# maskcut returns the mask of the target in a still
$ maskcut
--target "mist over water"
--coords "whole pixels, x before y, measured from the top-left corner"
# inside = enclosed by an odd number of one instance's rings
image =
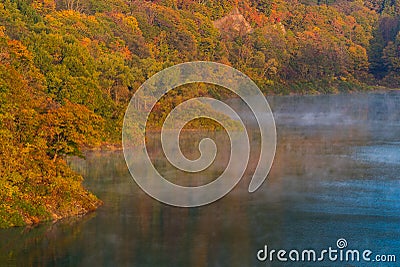
[[[274,113],[278,134],[277,152],[273,167],[265,183],[252,195],[247,190],[258,154],[259,137],[248,109],[236,99],[227,101],[247,119],[252,152],[248,169],[237,187],[223,199],[207,206],[191,209],[175,208],[160,203],[147,196],[134,182],[130,175],[121,152],[88,153],[86,160],[70,159],[71,166],[85,177],[85,185],[104,201],[104,205],[96,212],[87,216],[39,226],[31,229],[16,228],[0,231],[0,265],[35,266],[268,266],[305,266],[301,263],[258,262],[255,255],[265,244],[274,249],[325,249],[330,246],[336,248],[336,239],[345,238],[351,248],[363,250],[367,249],[380,254],[395,254],[400,261],[400,92],[393,91],[385,93],[353,94],[348,95],[269,97],[268,100]],[[219,152],[214,164],[203,173],[193,176],[174,169],[168,164],[156,139],[150,143],[149,153],[158,170],[169,180],[186,185],[200,185],[211,181],[225,169],[230,151],[225,132],[208,134],[217,142]],[[206,134],[189,132],[182,136],[181,144],[183,153],[189,158],[198,157],[197,142]],[[311,266],[343,266],[343,263],[321,262]],[[388,263],[380,265],[374,262],[373,266],[395,266]],[[348,266],[362,266],[361,263],[349,263]]]
[[[400,126],[400,94],[397,90],[383,93],[361,93],[332,95],[310,96],[267,97],[274,112],[274,115],[278,123],[281,122],[285,124],[304,125],[333,125],[337,124],[341,125],[368,124],[385,124],[385,126]]]

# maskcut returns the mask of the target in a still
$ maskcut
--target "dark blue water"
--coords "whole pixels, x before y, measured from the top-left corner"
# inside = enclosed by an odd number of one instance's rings
[[[269,177],[260,189],[251,195],[247,192],[252,166],[234,190],[223,199],[207,206],[193,209],[175,208],[157,202],[142,192],[130,177],[121,152],[87,153],[87,160],[71,159],[71,165],[84,176],[86,186],[104,201],[104,205],[96,212],[82,218],[76,218],[28,229],[22,228],[0,230],[0,265],[7,266],[228,266],[400,266],[400,92],[304,97],[275,97],[269,99],[276,118],[278,134],[277,154]],[[371,250],[374,255],[395,255],[397,262],[382,263],[372,262],[287,262],[270,261],[260,262],[256,256],[257,252],[266,245],[271,249],[299,250],[337,248],[336,241],[340,238],[346,239],[348,249]],[[190,183],[191,179],[179,172],[168,168],[159,147],[153,146],[151,152],[158,169],[172,180]],[[204,175],[194,179],[211,180],[223,170],[225,157],[221,156],[216,164]],[[185,137],[183,150],[190,154],[193,150],[191,139],[198,137],[192,133]],[[253,142],[252,163],[257,159],[257,131],[251,137]],[[224,152],[225,140],[224,134],[213,134]],[[242,105],[233,101],[234,106]]]

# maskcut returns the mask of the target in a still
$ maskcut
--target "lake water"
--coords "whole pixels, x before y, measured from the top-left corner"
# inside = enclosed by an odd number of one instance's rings
[[[400,266],[400,92],[321,96],[269,97],[276,121],[278,135],[277,154],[269,177],[257,192],[249,194],[247,190],[257,156],[257,130],[251,130],[252,152],[250,165],[243,178],[234,190],[221,200],[203,207],[189,209],[172,207],[160,203],[147,196],[134,182],[127,169],[122,152],[95,152],[87,154],[86,160],[70,159],[71,166],[85,176],[85,185],[104,201],[104,205],[95,212],[84,217],[65,220],[54,224],[45,224],[32,228],[19,228],[0,230],[0,266],[239,266]],[[371,250],[373,255],[396,255],[397,263],[333,262],[329,261],[306,263],[268,261],[262,262],[257,259],[257,252],[266,245],[271,249],[299,250],[337,248],[336,241],[341,238],[347,239],[348,249]],[[151,143],[150,153],[158,170],[174,182],[186,185],[202,184],[211,181],[223,171],[229,151],[225,133],[210,134],[216,139],[221,151],[214,164],[203,174],[193,176],[171,169],[156,142]],[[198,151],[192,148],[205,133],[191,133],[183,135],[182,148],[189,158],[198,156]],[[241,110],[241,104],[232,99],[231,105]]]

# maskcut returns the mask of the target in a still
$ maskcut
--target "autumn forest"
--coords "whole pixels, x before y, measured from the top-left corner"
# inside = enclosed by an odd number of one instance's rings
[[[151,76],[165,68],[179,63],[198,60],[213,61],[233,66],[251,77],[266,95],[307,94],[323,94],[400,87],[400,0],[287,0],[155,0],[151,1],[135,0],[1,0],[0,5],[0,228],[30,224],[86,213],[100,206],[102,202],[82,186],[82,178],[68,167],[65,157],[69,155],[82,156],[82,150],[119,144],[124,113],[130,99],[140,85]],[[182,98],[199,95],[219,95],[212,89],[201,87],[184,93],[178,91],[170,101],[166,100],[160,106],[174,107]],[[163,117],[164,108],[155,111],[156,120]]]

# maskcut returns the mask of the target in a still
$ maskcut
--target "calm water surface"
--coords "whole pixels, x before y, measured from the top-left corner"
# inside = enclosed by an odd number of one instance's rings
[[[383,93],[304,97],[275,97],[269,99],[276,119],[278,134],[278,141],[276,158],[269,177],[259,190],[252,194],[246,192],[258,153],[257,147],[258,137],[256,130],[251,130],[252,154],[250,165],[245,176],[234,190],[223,199],[205,207],[189,209],[171,207],[157,202],[142,192],[130,176],[121,152],[88,153],[86,160],[72,159],[71,166],[85,176],[85,185],[104,201],[104,205],[96,212],[82,218],[69,219],[58,223],[41,225],[32,229],[18,228],[0,231],[0,266],[230,266],[294,266],[294,263],[259,262],[256,257],[257,251],[267,245],[272,249],[325,249],[330,246],[336,249],[336,241],[340,238],[346,238],[348,247],[361,250],[370,249],[376,254],[396,254],[398,262],[382,264],[382,266],[400,266],[400,92]],[[157,141],[153,141],[150,153],[159,171],[172,181],[185,185],[203,184],[213,180],[223,171],[229,152],[229,145],[223,132],[210,135],[217,139],[220,153],[214,165],[203,174],[192,176],[173,170],[163,157]],[[199,156],[195,146],[204,133],[183,135],[182,148],[189,158]],[[330,262],[316,263],[298,263],[297,266],[335,266]],[[337,266],[381,266],[376,264],[366,265],[359,263],[336,263]],[[233,99],[231,104],[246,114],[246,109]]]

